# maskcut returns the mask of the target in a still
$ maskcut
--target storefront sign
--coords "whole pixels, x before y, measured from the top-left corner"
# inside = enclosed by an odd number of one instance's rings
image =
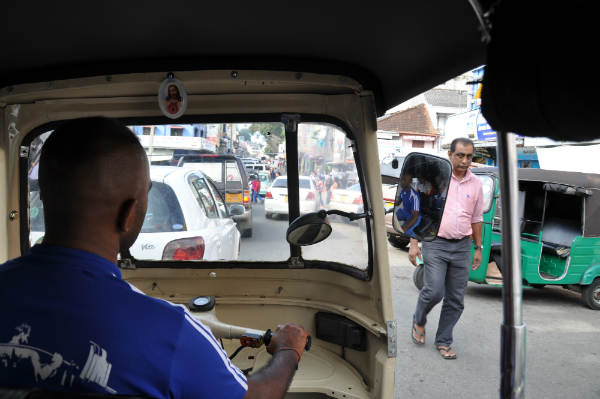
[[[435,141],[436,137],[434,136],[425,136],[409,135],[405,135],[404,134],[403,139],[413,140],[424,141]]]
[[[497,133],[490,125],[483,116],[480,111],[477,116],[477,121],[476,125],[477,131],[477,141],[497,141]],[[515,137],[521,138],[524,136],[518,135]]]
[[[154,148],[190,149],[201,149],[213,152],[216,152],[216,146],[214,142],[207,140],[203,138],[195,137],[169,136],[153,136],[154,139],[152,144]],[[152,136],[144,135],[146,136],[137,136],[140,140],[142,146],[146,148],[150,146],[150,140]]]

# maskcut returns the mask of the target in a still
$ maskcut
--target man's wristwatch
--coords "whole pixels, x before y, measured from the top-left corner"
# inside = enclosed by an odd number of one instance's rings
[[[474,249],[477,250],[483,250],[483,246],[474,246]]]

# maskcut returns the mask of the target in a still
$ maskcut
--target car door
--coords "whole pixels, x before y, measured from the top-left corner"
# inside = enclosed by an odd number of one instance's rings
[[[206,216],[206,218],[197,234],[203,237],[205,244],[205,251],[204,260],[231,260],[231,244],[228,235],[228,227],[224,225],[222,217],[222,212],[217,202],[214,197],[213,191],[219,192],[215,188],[211,191],[206,179],[202,176],[194,174],[190,176],[189,183],[192,193]]]
[[[227,237],[223,241],[222,245],[224,253],[228,254],[228,259],[238,259],[239,245],[240,234],[236,228],[234,223],[229,214],[226,203],[223,199],[219,191],[216,187],[213,182],[207,179],[206,181],[215,200],[219,214],[219,222],[223,229],[222,231],[223,237]]]

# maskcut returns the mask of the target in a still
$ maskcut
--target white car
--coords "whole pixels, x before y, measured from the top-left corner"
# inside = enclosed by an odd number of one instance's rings
[[[148,207],[144,223],[137,239],[130,249],[131,254],[135,259],[146,260],[238,260],[240,251],[240,234],[231,218],[225,202],[222,198],[213,181],[200,171],[167,166],[151,166],[150,173],[153,186],[148,195]],[[39,195],[32,198],[31,208],[38,210],[31,213],[32,222],[31,243],[37,243],[44,236],[43,221],[38,218],[43,216]],[[244,213],[241,205],[232,205],[232,211]]]
[[[330,201],[328,205],[328,210],[335,209],[345,212],[360,213],[359,208],[363,203],[362,194],[360,184],[356,184],[344,189],[336,189],[331,192],[330,197]]]
[[[265,217],[270,218],[276,214],[289,215],[288,191],[287,186],[288,183],[287,176],[280,176],[274,180],[266,194],[264,206],[265,206]],[[299,176],[300,210],[300,214],[305,214],[319,211],[320,207],[318,196],[318,192],[314,183],[308,176]]]

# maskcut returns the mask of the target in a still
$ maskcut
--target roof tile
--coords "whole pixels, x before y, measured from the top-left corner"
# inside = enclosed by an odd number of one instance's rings
[[[433,127],[426,104],[420,104],[414,107],[406,109],[384,117],[378,120],[378,129],[381,130],[392,131],[405,134],[405,133],[420,134],[432,134],[437,135],[440,133]]]

